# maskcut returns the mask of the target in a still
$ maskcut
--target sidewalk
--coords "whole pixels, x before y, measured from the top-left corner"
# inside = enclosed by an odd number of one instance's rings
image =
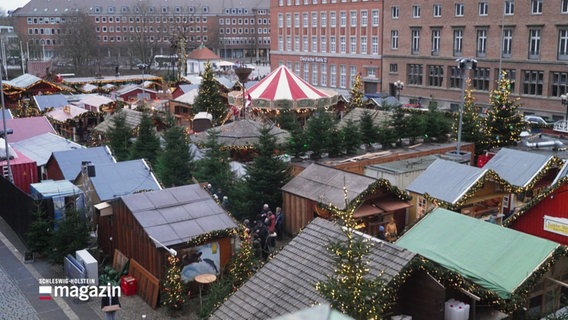
[[[66,319],[79,320],[104,319],[104,315],[100,308],[100,300],[96,298],[85,302],[76,302],[69,298],[52,297],[52,300],[40,300],[38,278],[64,278],[62,266],[55,266],[42,259],[37,259],[31,263],[24,263],[23,253],[26,249],[23,243],[2,218],[0,218],[0,289],[0,320],[22,319],[61,320]],[[167,313],[166,307],[154,310],[138,296],[124,296],[120,298],[122,308],[117,314],[117,319],[131,319],[141,320],[145,314],[147,320],[172,319]],[[192,312],[174,319],[185,320],[198,319]],[[190,309],[195,310],[198,304],[198,299],[192,299]]]

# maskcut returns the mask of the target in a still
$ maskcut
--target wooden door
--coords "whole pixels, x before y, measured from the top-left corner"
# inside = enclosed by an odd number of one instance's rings
[[[444,306],[446,290],[444,286],[431,276],[423,271],[416,271],[407,281],[403,288],[401,301],[403,301],[402,310],[403,314],[412,316],[412,320],[444,320]]]

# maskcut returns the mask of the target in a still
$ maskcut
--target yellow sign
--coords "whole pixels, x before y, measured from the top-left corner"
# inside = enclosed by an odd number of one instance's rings
[[[568,236],[568,219],[564,218],[560,218],[548,216],[544,215],[544,230],[547,231],[565,236]]]

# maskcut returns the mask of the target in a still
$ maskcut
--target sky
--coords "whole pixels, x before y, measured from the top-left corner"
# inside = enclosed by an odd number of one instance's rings
[[[22,7],[30,1],[31,0],[0,0],[0,9],[5,12],[9,10],[14,10],[19,7]]]

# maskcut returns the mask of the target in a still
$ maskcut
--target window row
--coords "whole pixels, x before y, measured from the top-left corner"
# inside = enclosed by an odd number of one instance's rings
[[[369,2],[369,0],[278,0],[278,6],[282,7],[283,6],[294,6],[307,5],[328,4],[344,3],[355,2]],[[377,1],[375,0],[370,0],[373,1]]]
[[[144,12],[145,13],[209,13],[209,6],[188,7],[184,7],[178,6],[172,8],[167,6],[163,6],[159,8],[152,6],[145,7],[133,6],[135,7],[122,6],[120,9],[120,13],[130,13],[128,12],[140,13]],[[113,6],[108,6],[110,7],[106,7],[106,13],[117,13],[119,12],[117,8]],[[104,8],[101,6],[96,6],[92,9],[94,13],[100,13],[105,12]]]
[[[278,28],[297,28],[301,27],[305,28],[312,27],[344,27],[348,26],[353,27],[368,27],[366,26],[378,27],[380,21],[378,9],[374,10],[370,10],[333,11],[305,12],[285,13],[287,14],[279,13],[278,16]]]
[[[337,53],[344,54],[348,53],[357,54],[366,54],[379,55],[379,36],[373,36],[369,37],[365,36],[338,36],[340,37],[334,36],[301,36],[288,36],[284,37],[279,35],[278,40],[278,51],[299,52],[326,53]]]
[[[490,68],[479,67],[470,71],[469,75],[461,73],[464,71],[456,66],[409,64],[406,67],[406,81],[407,85],[423,86],[461,89],[463,85],[463,79],[468,76],[470,77],[472,89],[480,91],[488,91],[492,89],[490,85],[491,83],[495,84],[500,74],[499,69],[495,69],[491,79]],[[521,70],[519,76],[516,69],[503,69],[508,80],[510,80],[511,92],[523,95],[560,97],[562,95],[568,93],[568,72],[552,71],[549,73],[548,92],[545,92],[545,72],[541,70]],[[398,64],[394,63],[389,65],[389,73],[398,73]],[[521,86],[517,88],[517,80]],[[448,84],[443,84],[445,79]]]
[[[220,18],[219,20],[219,24],[222,25],[249,25],[247,24],[254,25],[255,23],[255,19],[253,18],[224,18]],[[269,18],[259,18],[257,19],[256,20],[258,25],[268,25],[271,23],[270,22]]]
[[[540,60],[543,47],[542,31],[542,27],[529,27],[527,42],[527,58],[531,60]],[[514,27],[506,27],[501,29],[501,40],[500,49],[502,58],[511,58],[513,53]],[[557,49],[556,51],[558,60],[568,60],[568,27],[560,27],[558,29],[556,45]],[[488,28],[477,28],[475,35],[475,41],[476,57],[485,57],[489,46],[488,39]],[[464,43],[464,28],[452,28],[452,54],[457,57],[462,56]],[[442,28],[432,28],[430,31],[430,51],[432,56],[439,56],[442,45]],[[422,28],[411,28],[410,50],[411,54],[416,55],[420,54],[421,46],[422,32]],[[399,49],[399,30],[391,30],[390,39],[390,45],[392,50]]]
[[[133,36],[109,36],[105,35],[103,36],[97,36],[97,40],[100,42],[132,42],[136,41],[137,37]],[[147,39],[152,42],[156,41],[159,42],[166,42],[171,43],[171,38],[166,36],[162,37],[158,36],[148,36]],[[188,39],[189,42],[199,42],[203,41],[204,42],[208,41],[208,36],[204,35],[205,36],[189,36]]]
[[[515,9],[515,0],[505,0],[503,4],[499,2],[495,3],[498,7],[497,10],[503,10],[502,15],[514,15]],[[481,1],[472,4],[476,6],[476,14],[479,16],[488,16],[490,8],[488,1]],[[543,0],[530,0],[530,14],[535,15],[539,15],[543,13]],[[465,17],[466,4],[465,3],[455,3],[451,14],[456,17]],[[441,18],[443,15],[443,8],[441,4],[432,4],[432,16],[436,18]],[[422,18],[422,9],[421,5],[413,5],[411,8],[411,18]],[[392,19],[399,19],[401,14],[399,6],[392,6],[390,9]],[[564,14],[568,13],[568,0],[561,0],[560,3],[559,11]],[[469,13],[467,14],[470,16],[473,14]],[[469,6],[472,3],[468,3]]]
[[[117,33],[124,32],[144,32],[148,33],[161,32],[172,32],[176,31],[193,32],[207,32],[208,30],[207,26],[188,26],[178,26],[162,27],[144,26],[145,27],[137,26],[122,26],[122,28],[118,26],[116,28],[113,26],[108,27],[104,26],[102,27],[96,27],[96,32],[98,33],[102,32],[105,33],[110,32],[108,33],[117,32]]]
[[[306,81],[315,86],[322,86],[334,88],[351,89],[356,77],[359,73],[356,66],[353,65],[321,63],[297,62],[286,62],[286,66],[296,74],[302,77]],[[375,78],[378,71],[376,67],[368,67],[365,71],[368,78]]]
[[[255,28],[227,28],[220,28],[219,31],[220,34],[243,34],[244,31],[244,34],[255,34]],[[258,28],[257,30],[257,34],[269,34],[269,29],[267,28]]]
[[[63,17],[37,17],[28,17],[27,20],[27,24],[53,24],[65,22],[65,18]]]
[[[155,17],[142,17],[138,16],[134,17],[133,16],[127,17],[125,16],[121,17],[117,17],[95,16],[95,23],[121,23],[119,22],[126,23],[143,23],[141,22],[148,23],[183,23],[207,23],[208,21],[207,17]]]

